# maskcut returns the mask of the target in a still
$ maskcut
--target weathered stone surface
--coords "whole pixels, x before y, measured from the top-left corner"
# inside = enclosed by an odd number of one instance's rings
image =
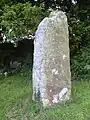
[[[34,48],[34,55],[33,74],[33,100],[38,100],[42,101],[44,107],[45,106],[52,105],[58,103],[62,103],[60,102],[68,100],[70,99],[71,89],[71,76],[70,69],[69,50],[69,44],[68,29],[67,18],[65,14],[63,12],[59,11],[55,11],[50,14],[49,18],[45,18],[39,25],[35,35]]]

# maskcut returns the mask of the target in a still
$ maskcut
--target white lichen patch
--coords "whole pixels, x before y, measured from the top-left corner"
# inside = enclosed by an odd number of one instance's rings
[[[49,91],[52,92],[52,89]]]
[[[62,100],[63,96],[68,92],[68,88],[63,88],[59,94],[59,100]]]
[[[58,75],[59,73],[57,69],[56,71],[55,67],[53,70],[52,68],[52,74]]]
[[[54,103],[58,103],[59,102],[58,99],[58,94],[54,95],[53,94],[53,98],[52,102]]]
[[[58,75],[59,74],[58,69],[55,73],[55,75]]]
[[[64,55],[63,55],[63,60],[68,56]]]
[[[63,67],[62,63],[61,66],[60,64],[61,68]]]
[[[52,69],[52,74],[55,73],[56,69],[54,69],[56,68]]]

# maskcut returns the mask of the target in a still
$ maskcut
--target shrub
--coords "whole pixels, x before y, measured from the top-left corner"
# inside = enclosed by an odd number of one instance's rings
[[[86,21],[80,21],[79,19],[75,18],[76,19],[70,18],[69,21],[69,29],[70,37],[69,35],[70,43],[71,56],[74,56],[77,51],[80,50],[81,47],[86,45],[86,43],[87,45],[90,39],[90,24]]]
[[[72,57],[71,62],[71,68],[72,76],[72,80],[82,80],[80,79],[90,80],[90,41],[88,45],[86,46],[88,47],[84,47],[80,49],[81,50],[77,52],[75,56]]]
[[[33,61],[32,55],[29,53],[25,59],[23,61],[23,65],[19,73],[20,75],[24,77],[26,82],[31,82],[32,75],[32,71]]]
[[[44,10],[41,7],[33,6],[33,8],[29,2],[24,3],[26,4],[19,3],[14,5],[8,6],[10,5],[5,5],[3,12],[3,13],[0,18],[1,18],[1,22],[0,25],[2,29],[3,27],[3,31],[4,30],[7,37],[12,37],[16,36],[16,37],[27,35],[34,33],[37,28],[37,27],[41,20],[45,17],[47,13],[41,12]]]

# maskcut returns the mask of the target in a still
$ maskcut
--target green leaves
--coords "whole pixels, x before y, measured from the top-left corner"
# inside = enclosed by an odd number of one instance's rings
[[[42,8],[40,7],[33,6],[33,8],[29,2],[24,3],[26,4],[19,3],[14,5],[8,6],[7,4],[4,8],[3,14],[1,16],[1,21],[0,25],[2,29],[3,27],[3,31],[4,30],[6,35],[8,38],[16,36],[16,37],[27,35],[34,33],[37,28],[38,25],[42,19],[42,14],[44,18],[46,16],[44,15],[46,14],[42,13]],[[11,30],[11,32],[8,31]]]
[[[78,51],[76,55],[72,57],[71,61],[71,65],[72,79],[73,81],[73,79],[78,80],[85,79],[86,80],[90,80],[90,41],[88,45],[86,46],[88,47],[83,47],[79,52]]]

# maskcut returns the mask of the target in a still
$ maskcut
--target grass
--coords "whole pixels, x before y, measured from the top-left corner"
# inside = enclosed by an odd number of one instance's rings
[[[0,120],[4,120],[5,118],[6,113],[11,106],[15,104],[18,100],[22,99],[22,100],[28,97],[28,95],[30,95],[32,91],[31,90],[31,85],[27,83],[26,82],[23,77],[22,77],[18,75],[13,75],[15,76],[11,76],[6,78],[1,78],[0,81]]]
[[[72,100],[68,102],[67,103],[62,105],[58,105],[49,109],[41,111],[39,115],[38,115],[36,120],[90,120],[90,82],[88,81],[82,81],[78,82],[75,82],[71,85],[73,86],[72,89]]]
[[[72,83],[72,99],[65,104],[60,105],[60,104],[57,105],[50,108],[43,109],[41,104],[36,102],[32,102],[31,97],[32,92],[31,85],[26,82],[25,82],[24,78],[18,75],[16,75],[14,76],[8,77],[0,80],[0,120],[90,120],[90,81],[76,81]]]

